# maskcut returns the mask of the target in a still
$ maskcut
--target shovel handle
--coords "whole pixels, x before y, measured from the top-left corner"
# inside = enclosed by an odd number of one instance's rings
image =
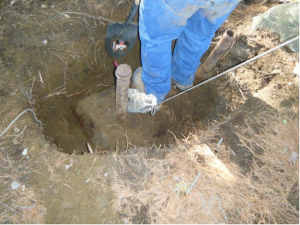
[[[133,4],[128,17],[126,21],[126,25],[127,24],[133,23],[132,22],[138,10],[138,8],[139,6],[134,3]]]
[[[119,65],[117,61],[115,60],[112,61],[112,62],[115,67],[117,68]]]

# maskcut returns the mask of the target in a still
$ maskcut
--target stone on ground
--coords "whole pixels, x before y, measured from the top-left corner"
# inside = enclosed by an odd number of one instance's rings
[[[256,30],[260,28],[268,29],[273,32],[277,33],[280,37],[281,43],[285,42],[299,35],[299,2],[295,2],[297,3],[284,4],[273,7],[264,13],[257,16],[253,18],[252,29]],[[297,53],[299,56],[299,41],[296,41],[288,45],[291,51]]]

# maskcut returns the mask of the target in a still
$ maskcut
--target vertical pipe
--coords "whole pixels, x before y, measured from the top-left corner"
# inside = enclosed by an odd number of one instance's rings
[[[116,113],[117,117],[120,121],[124,121],[126,117],[127,112],[128,92],[129,85],[131,76],[132,76],[132,72],[130,66],[126,64],[122,64],[117,67],[117,68],[115,72],[116,78]]]
[[[208,75],[208,74],[218,61],[221,57],[230,47],[234,39],[234,32],[230,30],[226,30],[222,37],[217,44],[213,50],[203,64],[196,72],[195,76],[198,81],[202,81],[209,78]]]

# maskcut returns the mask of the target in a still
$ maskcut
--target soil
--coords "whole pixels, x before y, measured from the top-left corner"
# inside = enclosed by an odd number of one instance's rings
[[[114,72],[115,68],[105,50],[104,44],[107,26],[110,21],[125,21],[131,6],[131,1],[127,0],[78,1],[28,0],[0,0],[0,97],[0,127],[1,133],[17,115],[27,108],[32,109],[43,125],[41,130],[31,111],[18,119],[0,140],[1,159],[5,165],[1,169],[0,202],[9,206],[30,191],[34,193],[31,202],[36,202],[35,213],[29,218],[20,219],[17,223],[120,223],[120,215],[112,209],[115,194],[110,187],[110,182],[114,179],[112,169],[115,165],[118,152],[113,148],[119,143],[115,142],[108,148],[92,145],[95,151],[92,155],[86,143],[92,143],[86,128],[76,113],[77,104],[88,97],[112,88],[115,84]],[[197,129],[204,130],[210,125],[217,122],[230,115],[252,97],[269,98],[268,104],[272,108],[298,108],[298,77],[291,71],[295,66],[296,54],[271,55],[260,59],[256,62],[240,68],[226,76],[216,80],[166,103],[155,116],[141,115],[139,119],[153,122],[150,126],[143,126],[142,130],[147,136],[137,132],[135,128],[129,131],[130,147],[139,146],[154,150],[154,157],[161,157],[161,147],[166,151],[172,149],[178,139],[184,138]],[[252,17],[279,3],[271,0],[257,8],[259,3],[246,1],[241,3],[224,24],[217,32],[210,49],[200,61],[204,61],[225,30],[232,29],[236,34],[235,43],[214,68],[210,75],[217,74],[266,50],[279,43],[279,37],[266,31],[254,34],[249,31]],[[129,64],[133,70],[140,66],[140,44],[138,39],[132,51],[117,62]],[[237,161],[247,172],[249,168],[244,162],[250,155],[241,153]],[[222,128],[224,133],[232,137],[231,143],[237,144],[232,135],[232,127],[224,124]],[[16,180],[24,186],[23,191],[17,190],[11,191],[10,184]],[[141,212],[133,222],[139,223],[146,221]],[[13,211],[1,204],[0,209],[9,214],[14,215]],[[126,156],[128,149],[126,143],[118,147]],[[8,216],[1,223],[15,222]],[[179,92],[174,87],[167,98]],[[29,154],[21,155],[26,147]],[[106,133],[115,131],[107,127]],[[253,116],[258,115],[260,111],[256,111]],[[269,63],[271,57],[274,63]]]

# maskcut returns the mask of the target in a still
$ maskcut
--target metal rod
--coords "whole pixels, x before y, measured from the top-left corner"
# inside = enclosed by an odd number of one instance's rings
[[[188,89],[170,97],[171,98],[166,99],[158,104],[159,105],[160,105],[183,94],[188,92],[207,83],[220,77],[225,75],[230,72],[250,63],[251,62],[256,60],[274,51],[291,43],[299,39],[299,36],[297,36],[293,38],[271,49],[270,49],[263,53],[252,58],[229,69],[208,79],[197,84]]]
[[[234,32],[230,30],[226,30],[222,37],[214,48],[213,50],[203,64],[196,72],[195,76],[197,80],[198,81],[202,81],[208,78],[209,78],[208,74],[211,70],[216,64],[222,56],[230,47],[231,46],[234,39]]]
[[[124,121],[126,117],[127,113],[128,94],[128,90],[131,76],[132,76],[132,71],[129,65],[125,64],[120,64],[117,68],[115,72],[116,78],[116,113],[117,117],[120,121]]]

